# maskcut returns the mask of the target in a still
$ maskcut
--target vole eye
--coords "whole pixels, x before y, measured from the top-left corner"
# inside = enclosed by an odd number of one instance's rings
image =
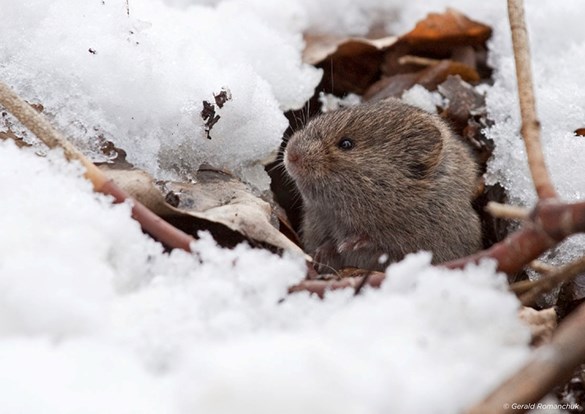
[[[340,140],[337,145],[340,149],[345,150],[351,150],[354,146],[354,141],[346,137],[345,137],[341,139]]]

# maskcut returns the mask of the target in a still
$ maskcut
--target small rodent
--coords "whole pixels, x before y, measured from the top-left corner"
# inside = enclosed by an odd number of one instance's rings
[[[433,251],[433,263],[439,263],[473,253],[481,247],[481,231],[479,219],[471,204],[477,177],[476,165],[464,143],[454,137],[447,124],[436,116],[392,98],[373,103],[367,103],[321,115],[311,120],[305,128],[295,133],[288,141],[284,156],[284,165],[296,184],[303,200],[303,216],[301,234],[306,251],[313,255],[321,270],[355,267],[382,271],[388,263],[400,260],[408,253],[424,250]],[[380,263],[381,255],[387,255],[387,263]]]

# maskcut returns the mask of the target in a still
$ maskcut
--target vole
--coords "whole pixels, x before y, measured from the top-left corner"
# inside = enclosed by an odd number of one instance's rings
[[[306,251],[314,257],[321,270],[349,267],[377,270],[383,270],[388,263],[400,260],[407,254],[421,250],[432,251],[434,264],[468,255],[481,247],[481,231],[479,219],[471,204],[477,176],[476,165],[464,143],[456,138],[441,118],[397,100],[392,98],[382,101],[362,104],[318,116],[290,138],[285,149],[284,164],[287,171],[294,180],[302,197],[303,211],[301,234]]]

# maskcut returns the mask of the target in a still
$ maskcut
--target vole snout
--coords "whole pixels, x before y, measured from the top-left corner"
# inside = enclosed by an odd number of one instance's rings
[[[323,157],[320,143],[311,139],[302,132],[293,135],[289,141],[285,150],[284,157],[284,164],[286,169],[295,180],[304,182],[314,176],[322,169],[322,165]]]

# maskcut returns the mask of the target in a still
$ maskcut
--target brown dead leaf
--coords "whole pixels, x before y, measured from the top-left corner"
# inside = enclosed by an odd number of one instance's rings
[[[413,30],[400,37],[398,41],[386,50],[382,68],[383,75],[390,76],[400,73],[406,73],[419,70],[415,64],[403,62],[405,55],[414,55],[420,58],[446,59],[458,62],[478,72],[480,77],[489,77],[491,71],[486,67],[485,56],[485,42],[491,35],[491,29],[487,26],[472,20],[452,9],[448,9],[444,14],[431,13],[423,20],[419,21]]]
[[[21,138],[16,135],[9,127],[7,131],[5,132],[0,131],[0,140],[13,140],[15,143],[19,148],[26,147],[30,147],[31,145],[27,143]]]
[[[464,81],[459,75],[455,76],[450,76],[442,83],[438,87],[439,92],[448,99],[448,103],[441,115],[451,121],[453,127],[461,134],[468,125],[469,120],[472,116],[486,114],[485,98],[480,94],[468,83]]]
[[[166,182],[161,184],[168,199],[178,206],[174,207],[165,201],[165,197],[147,173],[139,170],[116,170],[105,165],[100,167],[105,173],[132,196],[158,215],[184,231],[196,236],[198,231],[208,230],[221,246],[232,247],[243,241],[248,241],[252,246],[260,245],[273,248],[271,250],[289,250],[308,258],[301,249],[275,228],[271,222],[271,204],[253,195],[248,187],[229,174],[215,170],[201,170],[197,172],[195,184]]]
[[[303,52],[303,61],[308,64],[317,65],[338,52],[345,55],[358,54],[372,52],[379,52],[392,45],[397,41],[397,37],[391,36],[375,39],[348,37],[340,37],[328,35],[305,35],[306,46]]]
[[[519,312],[519,318],[529,326],[532,334],[532,345],[537,346],[543,345],[549,343],[557,326],[557,315],[554,308],[543,309],[539,311],[528,307],[523,307]]]
[[[414,73],[400,74],[384,78],[370,86],[363,96],[365,101],[376,101],[391,97],[399,97],[407,90],[416,84],[420,84],[430,91],[436,90],[438,85],[444,82],[450,76],[457,75],[466,80],[472,82],[476,82],[480,79],[476,70],[462,63],[449,60],[441,60],[436,63],[431,65],[424,69]]]
[[[573,302],[582,301],[585,297],[585,274],[580,274],[570,281],[564,284],[562,288],[562,295],[564,300],[568,302]]]
[[[492,31],[490,27],[478,22],[472,20],[455,10],[449,8],[445,13],[431,13],[423,20],[418,22],[413,30],[400,38],[400,41],[409,45],[411,50],[424,53],[428,53],[432,55],[450,55],[452,50],[456,48],[465,46],[478,47],[483,45],[491,35]]]
[[[388,77],[385,77],[373,84],[366,90],[363,96],[364,101],[376,101],[391,97],[401,97],[404,92],[416,84],[420,73],[403,73]]]
[[[380,67],[383,60],[384,49],[396,42],[396,37],[388,37],[377,39],[355,38],[342,38],[330,36],[315,36],[307,35],[305,39],[306,45],[303,55],[303,61],[317,66],[323,69],[328,86],[332,92],[341,95],[350,92],[361,94],[372,83],[380,76]]]

